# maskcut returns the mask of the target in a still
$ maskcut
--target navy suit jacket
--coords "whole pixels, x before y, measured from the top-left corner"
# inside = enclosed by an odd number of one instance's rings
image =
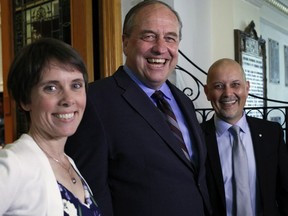
[[[92,83],[89,88],[86,110],[82,121],[75,135],[69,138],[66,148],[67,154],[74,158],[79,169],[89,184],[99,205],[105,216],[165,216],[173,215],[186,216],[200,216],[206,214],[211,210],[205,176],[206,149],[201,129],[194,112],[194,107],[190,99],[168,81],[167,82],[186,120],[199,155],[199,165],[195,173],[191,164],[185,157],[180,147],[176,144],[175,139],[163,117],[157,108],[142,90],[125,72],[121,66],[113,76]]]
[[[269,216],[288,215],[288,154],[287,147],[283,139],[283,131],[281,127],[278,123],[267,121],[260,119],[247,116],[247,120],[250,128],[252,139],[256,163],[257,177],[259,185],[259,198],[262,206],[263,216]],[[201,123],[205,136],[208,154],[207,155],[207,182],[211,200],[212,208],[215,216],[226,216],[226,211],[225,192],[217,142],[216,138],[214,121],[212,117],[209,121]]]

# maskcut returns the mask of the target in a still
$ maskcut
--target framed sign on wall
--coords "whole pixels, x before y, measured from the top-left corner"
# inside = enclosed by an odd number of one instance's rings
[[[246,102],[246,107],[262,107],[266,106],[266,102],[262,99],[266,97],[267,92],[266,91],[266,43],[264,39],[258,37],[257,33],[254,28],[256,26],[253,21],[246,27],[244,31],[238,30],[234,30],[235,52],[235,60],[241,64],[246,75],[246,79],[250,82],[250,88],[249,95]]]
[[[276,41],[272,39],[268,39],[268,43],[269,47],[268,52],[269,58],[268,56],[269,62],[269,81],[270,83],[279,84],[280,82],[280,73],[279,56],[279,43]]]

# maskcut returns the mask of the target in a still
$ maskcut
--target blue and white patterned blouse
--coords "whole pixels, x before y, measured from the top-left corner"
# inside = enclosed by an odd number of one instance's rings
[[[97,204],[94,200],[92,196],[90,194],[87,186],[84,181],[82,181],[84,189],[85,201],[85,203],[80,202],[78,198],[73,195],[68,189],[58,182],[59,189],[61,193],[63,203],[64,211],[64,216],[101,216],[100,210]]]

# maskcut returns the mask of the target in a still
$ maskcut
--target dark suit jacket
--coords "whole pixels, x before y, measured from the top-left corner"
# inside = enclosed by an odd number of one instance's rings
[[[194,107],[190,99],[168,81],[168,84],[185,117],[191,132],[194,136],[193,144],[198,148],[199,164],[198,171],[194,173],[191,164],[185,157],[163,117],[156,107],[143,91],[132,80],[124,71],[121,66],[113,76],[96,82],[89,86],[88,100],[84,118],[76,134],[69,139],[66,148],[67,154],[74,158],[77,166],[90,185],[96,199],[105,216],[112,216],[112,205],[115,216],[167,216],[171,215],[188,216],[204,216],[203,209],[207,212],[210,208],[209,200],[205,176],[206,149],[201,129],[194,112]]]
[[[250,128],[254,150],[256,163],[257,177],[260,189],[260,200],[264,216],[288,215],[288,156],[287,147],[283,139],[283,132],[281,126],[277,123],[247,116],[247,120]],[[214,121],[212,117],[210,120],[201,124],[205,136],[208,154],[207,159],[207,182],[213,211],[215,216],[225,216],[226,212],[225,193],[220,161],[216,138]]]

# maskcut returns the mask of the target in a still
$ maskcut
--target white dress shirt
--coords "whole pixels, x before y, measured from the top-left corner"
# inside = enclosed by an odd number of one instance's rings
[[[214,115],[214,121],[216,129],[216,135],[221,165],[225,190],[226,204],[227,216],[232,216],[233,198],[233,194],[232,179],[233,175],[232,162],[232,155],[233,137],[228,130],[232,125],[220,119]],[[250,131],[249,126],[246,119],[245,113],[240,120],[236,124],[241,128],[240,133],[240,137],[242,141],[246,151],[248,162],[248,168],[249,182],[251,197],[252,208],[255,216],[256,214],[256,195],[257,181],[256,166],[253,145]]]

